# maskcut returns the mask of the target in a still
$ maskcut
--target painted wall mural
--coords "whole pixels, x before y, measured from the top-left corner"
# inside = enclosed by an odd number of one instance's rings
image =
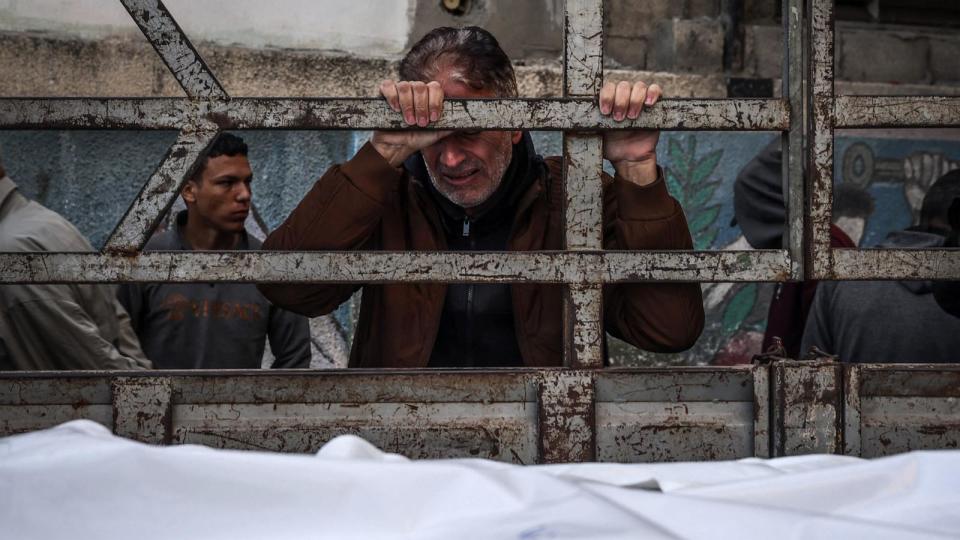
[[[176,136],[169,132],[126,133],[110,131],[56,132],[20,131],[0,133],[0,157],[26,195],[65,215],[96,245],[101,245]],[[877,246],[889,232],[904,229],[914,222],[922,197],[934,180],[947,171],[960,167],[960,130],[919,130],[887,133],[863,131],[838,133],[835,164],[835,219],[864,247]],[[740,169],[777,135],[769,133],[670,132],[662,134],[658,158],[664,169],[668,188],[684,209],[698,250],[750,249],[733,219],[733,184]],[[247,226],[251,233],[261,237],[278,225],[329,165],[350,158],[369,137],[363,132],[277,132],[255,131],[241,133],[251,147],[255,212]],[[679,354],[648,354],[611,338],[609,348],[612,362],[619,365],[673,365],[747,362],[759,351],[773,285],[760,283],[703,284],[708,326],[692,350]],[[345,366],[359,299],[354,298],[331,316],[313,320],[315,367]],[[542,155],[559,155],[561,138],[557,133],[534,133],[534,140]]]

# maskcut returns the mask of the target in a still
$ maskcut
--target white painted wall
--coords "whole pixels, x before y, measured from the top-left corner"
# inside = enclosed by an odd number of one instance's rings
[[[417,0],[164,0],[165,4],[193,42],[209,41],[224,45],[237,45],[256,48],[267,47],[336,50],[371,56],[389,56],[401,53],[406,45]],[[0,31],[35,31],[65,33],[89,39],[99,39],[120,35],[140,34],[119,0],[0,0]]]

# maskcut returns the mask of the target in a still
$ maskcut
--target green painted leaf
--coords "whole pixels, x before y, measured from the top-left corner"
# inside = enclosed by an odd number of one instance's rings
[[[692,196],[689,201],[689,206],[693,209],[703,206],[709,202],[720,185],[720,181],[714,181],[702,185]]]
[[[757,285],[753,282],[742,287],[727,304],[724,311],[722,325],[724,334],[730,334],[739,329],[743,322],[749,315],[752,311],[757,299]]]
[[[692,218],[689,223],[689,227],[694,236],[698,232],[706,228],[714,222],[720,210],[720,206],[716,205],[705,209],[699,210]]]
[[[688,147],[687,151],[688,159],[692,162],[696,155],[697,143],[696,136],[690,135],[688,138]]]
[[[668,142],[668,154],[671,162],[670,167],[676,171],[685,171],[689,169],[688,160],[677,138],[670,138]]]
[[[698,184],[706,180],[715,170],[723,154],[723,150],[721,149],[708,154],[703,158],[699,160],[693,168],[690,178],[691,182]]]
[[[665,180],[668,191],[681,205],[682,207],[686,205],[686,198],[682,183],[680,181],[677,177],[672,168],[667,168],[665,171]]]
[[[694,248],[697,250],[705,250],[710,248],[713,244],[720,230],[716,228],[708,228],[697,234],[694,240]]]

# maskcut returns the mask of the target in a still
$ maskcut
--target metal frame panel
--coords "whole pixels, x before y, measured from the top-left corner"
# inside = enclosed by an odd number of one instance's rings
[[[960,279],[960,252],[835,250],[829,248],[833,168],[833,140],[835,128],[960,126],[960,97],[833,96],[833,0],[784,0],[786,48],[783,99],[664,100],[636,120],[617,123],[599,114],[596,98],[602,84],[602,0],[566,0],[563,99],[453,100],[435,129],[565,130],[566,252],[435,253],[329,252],[287,253],[137,253],[208,144],[221,129],[404,129],[406,124],[379,99],[318,98],[314,99],[230,98],[160,0],[120,0],[188,95],[173,99],[82,98],[52,99],[0,98],[0,129],[94,129],[177,130],[181,135],[112,234],[102,253],[52,253],[0,254],[0,283],[43,283],[179,281],[230,282],[539,282],[567,284],[566,365],[578,369],[433,372],[218,373],[93,373],[0,375],[0,431],[8,433],[83,416],[111,425],[119,433],[150,442],[184,442],[303,451],[335,433],[352,430],[414,449],[422,457],[439,448],[519,462],[638,458],[638,452],[596,447],[608,438],[639,441],[638,449],[658,459],[736,457],[722,449],[765,456],[813,451],[862,452],[868,435],[862,426],[880,400],[898,399],[903,411],[913,410],[942,374],[913,369],[898,387],[876,382],[890,375],[880,368],[781,363],[769,367],[654,370],[598,370],[603,361],[602,284],[643,281],[781,281],[803,277],[859,279]],[[784,168],[789,206],[786,249],[742,252],[615,252],[602,250],[601,130],[638,128],[673,130],[769,130],[783,132]],[[715,437],[712,444],[685,446],[677,437],[710,437],[697,426],[723,430],[724,423],[737,424],[736,435]],[[934,395],[933,418],[955,410],[956,384],[950,371],[951,387]],[[957,444],[960,428],[941,438],[917,440],[921,444]],[[240,425],[218,425],[223,410],[231,410]],[[646,438],[647,428],[673,435]]]

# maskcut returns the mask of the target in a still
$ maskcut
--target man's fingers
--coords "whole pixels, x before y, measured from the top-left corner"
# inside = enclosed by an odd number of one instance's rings
[[[602,115],[609,115],[612,109],[614,99],[616,90],[616,84],[607,81],[602,88],[599,96],[599,100],[600,111]]]
[[[400,108],[399,97],[395,81],[391,80],[384,80],[380,86],[380,93],[386,100],[391,109],[396,112],[400,112]]]
[[[429,105],[429,99],[427,85],[421,82],[411,82],[414,100],[414,107],[417,125],[421,127],[426,127],[429,123],[430,114]]]
[[[627,118],[634,120],[640,116],[648,90],[647,86],[642,82],[638,82],[633,84],[630,96],[629,105],[627,113]]]
[[[433,81],[427,84],[429,115],[430,122],[434,122],[438,121],[443,112],[444,94],[442,87],[439,82]]]
[[[399,95],[399,105],[405,121],[408,125],[412,125],[416,123],[413,91],[409,82],[402,81],[395,84]]]
[[[614,100],[613,113],[614,120],[621,121],[625,118],[630,102],[632,87],[630,83],[623,81],[618,84],[616,88],[616,92]]]
[[[662,97],[663,93],[662,88],[657,84],[652,84],[647,90],[645,102],[646,106],[654,105]]]

